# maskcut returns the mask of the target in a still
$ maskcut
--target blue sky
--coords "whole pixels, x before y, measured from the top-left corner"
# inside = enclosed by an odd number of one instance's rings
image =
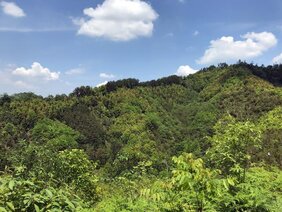
[[[192,73],[204,67],[221,62],[233,63],[240,59],[260,64],[282,63],[282,0],[276,0],[150,0],[146,1],[138,0],[26,0],[0,0],[0,93],[6,92],[10,93],[31,91],[41,95],[68,93],[78,86],[85,85],[96,86],[106,81],[132,77],[140,79],[141,81],[154,79],[174,74],[185,75]]]

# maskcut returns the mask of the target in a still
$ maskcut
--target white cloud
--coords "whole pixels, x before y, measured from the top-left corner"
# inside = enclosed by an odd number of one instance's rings
[[[5,65],[0,63],[0,93],[7,93],[12,94],[22,92],[33,92],[45,96],[52,94],[54,95],[62,93],[68,93],[72,92],[74,88],[80,86],[75,80],[70,82],[73,84],[69,84],[67,80],[65,75],[59,75],[59,72],[55,72],[48,69],[51,73],[56,73],[55,75],[49,74],[25,74],[15,72],[19,66],[13,64],[9,64]],[[56,74],[60,76],[56,81]]]
[[[26,83],[26,82],[19,80],[17,82],[16,80],[13,84],[17,87],[27,89],[33,88],[33,86]]]
[[[185,0],[177,0],[181,3],[185,3]]]
[[[34,62],[31,66],[31,68],[25,68],[23,67],[17,68],[14,70],[12,72],[13,75],[22,77],[33,78],[37,78],[43,80],[48,80],[46,81],[53,80],[58,80],[59,78],[60,72],[53,72],[48,69],[49,68],[44,68],[40,63],[36,62]]]
[[[110,79],[115,77],[113,74],[101,73],[98,75],[102,78]]]
[[[282,52],[281,54],[273,58],[272,62],[274,63],[272,64],[282,64]]]
[[[22,17],[26,16],[26,15],[22,9],[15,3],[14,2],[10,2],[2,1],[1,3],[0,1],[0,5],[2,8],[3,12],[7,15],[9,15],[15,17]]]
[[[188,76],[188,75],[196,73],[198,70],[196,70],[192,68],[188,65],[182,65],[184,66],[180,66],[176,72],[175,74],[179,76]]]
[[[83,18],[74,20],[74,23],[79,26],[78,34],[83,35],[94,37],[103,37],[111,40],[118,41],[126,41],[134,39],[138,37],[148,37],[152,35],[153,30],[154,26],[153,22],[158,18],[158,15],[151,6],[151,5],[141,0],[105,0],[102,4],[97,6],[95,9],[89,8],[84,9],[83,13],[88,17],[87,19]]]
[[[80,68],[73,68],[75,69],[71,69],[65,72],[66,75],[79,75],[84,73],[86,71],[84,69]]]
[[[235,41],[233,37],[230,36],[226,37],[222,37],[216,40],[212,40],[210,43],[210,47],[206,50],[204,54],[197,62],[200,64],[210,64],[224,62],[234,62],[241,59],[242,60],[253,58],[261,55],[270,48],[277,44],[277,40],[274,34],[268,32],[254,33],[256,32],[251,32],[240,37],[244,40]]]
[[[105,85],[109,82],[107,81],[105,81],[97,85],[96,86],[96,87],[100,87]]]

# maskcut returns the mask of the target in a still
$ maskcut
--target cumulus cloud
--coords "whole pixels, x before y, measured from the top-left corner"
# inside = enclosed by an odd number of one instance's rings
[[[282,52],[281,54],[273,58],[272,62],[274,63],[272,64],[282,64]]]
[[[206,50],[204,54],[197,62],[200,64],[210,64],[224,62],[233,62],[241,59],[242,60],[253,58],[262,55],[266,51],[277,44],[277,40],[274,34],[268,32],[254,33],[256,32],[251,32],[241,36],[242,40],[235,41],[233,37],[230,36],[226,37],[222,37],[216,40],[212,40],[210,43],[210,47]]]
[[[196,73],[198,70],[196,70],[192,68],[188,65],[182,65],[184,66],[180,66],[176,72],[175,74],[179,76],[188,76],[188,75]]]
[[[7,15],[14,16],[12,17],[17,17],[17,18],[26,16],[26,15],[22,9],[15,3],[14,2],[10,2],[2,1],[1,3],[0,1],[0,5],[2,8],[3,12]]]
[[[126,41],[134,39],[138,37],[148,37],[152,35],[153,30],[154,26],[153,22],[158,18],[158,14],[154,10],[150,4],[141,0],[106,0],[100,5],[95,8],[87,8],[83,10],[84,15],[88,16],[88,18],[75,19],[74,23],[80,27],[78,31],[78,35],[84,35],[94,37],[103,37],[111,40],[118,41]]]
[[[72,81],[70,83],[67,81],[68,77],[66,74],[62,75],[58,72],[51,71],[49,69],[39,66],[40,73],[33,73],[33,71],[25,71],[31,69],[35,70],[34,65],[30,68],[24,68],[24,73],[20,67],[20,66],[13,64],[9,64],[5,65],[0,63],[0,91],[3,93],[7,93],[12,94],[22,92],[33,92],[40,95],[47,96],[51,94],[54,95],[61,93],[69,93],[73,91],[74,87],[80,86],[80,84],[75,81],[75,77],[70,77]],[[41,70],[45,69],[45,72]],[[50,72],[46,71],[46,69],[50,71]]]
[[[96,87],[100,87],[105,85],[109,82],[107,81],[105,81],[97,85],[96,86]]]
[[[13,76],[11,72],[12,68],[14,68],[14,65],[7,65],[5,68],[1,67],[0,74],[0,90],[7,92],[6,91],[5,89],[10,88],[12,87],[25,89],[26,88],[31,88],[32,86],[17,78],[13,78]]]
[[[98,75],[102,78],[110,79],[115,77],[113,74],[101,73]]]
[[[44,68],[40,63],[36,62],[34,62],[31,66],[31,68],[19,67],[12,71],[12,74],[16,76],[31,78],[36,78],[49,81],[50,80],[58,80],[59,78],[60,72],[53,72],[48,69],[49,68]]]

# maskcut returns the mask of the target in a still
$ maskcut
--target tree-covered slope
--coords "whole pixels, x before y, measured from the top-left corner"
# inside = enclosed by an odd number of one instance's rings
[[[140,82],[135,79],[119,80],[98,88],[84,87],[76,88],[72,94],[43,97],[30,93],[23,93],[10,96],[4,94],[0,100],[0,211],[50,211],[54,210],[69,211],[211,211],[280,211],[282,207],[281,143],[282,135],[282,66],[261,67],[244,63],[240,63],[233,65],[221,64],[217,67],[211,66],[185,78],[173,76],[147,82]]]

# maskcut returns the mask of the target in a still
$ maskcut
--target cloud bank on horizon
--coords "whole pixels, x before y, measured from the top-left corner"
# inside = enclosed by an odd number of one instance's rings
[[[272,62],[274,63],[272,64],[282,64],[282,52],[281,54],[273,58]]]
[[[49,68],[44,68],[40,63],[36,62],[34,62],[31,66],[31,68],[19,67],[12,71],[12,74],[16,76],[24,77],[25,78],[34,78],[34,80],[47,80],[47,81],[51,80],[55,80],[59,79],[60,72],[53,72],[48,69]]]
[[[57,81],[59,81],[60,76],[60,72],[52,71],[49,68],[43,67],[40,63],[36,62],[32,63],[32,64],[30,68],[22,67],[15,67],[17,66],[11,64],[6,67],[3,71],[0,71],[0,89],[2,85],[3,86],[7,87],[9,92],[11,91],[9,90],[14,90],[17,92],[29,92],[27,91],[39,92],[42,88],[47,89],[51,85],[57,85]]]
[[[197,62],[204,65],[217,63],[224,62],[235,62],[239,60],[244,60],[253,58],[257,57],[261,55],[266,51],[273,47],[278,43],[277,39],[273,33],[267,32],[256,33],[254,32],[249,32],[241,37],[245,40],[235,41],[232,36],[224,36],[219,39],[210,41],[210,47],[205,51],[204,56],[200,58]]]
[[[245,21],[238,25],[238,29],[214,31],[197,21],[197,16],[192,16],[193,10],[197,11],[195,7],[196,1],[179,0],[174,2],[162,2],[158,0],[99,0],[96,5],[84,3],[80,8],[80,3],[75,2],[73,7],[67,8],[74,13],[70,21],[70,14],[63,14],[57,21],[55,16],[52,23],[63,22],[67,23],[62,27],[46,25],[37,21],[37,29],[34,24],[39,17],[34,15],[32,1],[0,1],[0,38],[4,48],[0,49],[0,92],[10,92],[29,91],[47,94],[57,91],[56,87],[63,92],[71,91],[74,86],[88,84],[102,86],[110,80],[129,77],[141,78],[147,75],[157,77],[173,74],[180,76],[187,76],[196,72],[205,66],[221,63],[232,63],[242,60],[250,61],[254,59],[263,60],[267,64],[282,64],[282,53],[279,49],[279,41],[282,35],[282,31],[278,26],[254,28],[255,24],[249,24]],[[151,66],[160,70],[164,68],[166,72],[162,73],[156,72],[143,72],[143,70]],[[62,12],[53,7],[54,12],[46,10],[45,16]],[[53,4],[65,5],[65,0]],[[195,19],[197,23],[193,25],[190,21]],[[239,17],[238,13],[234,17],[236,21]],[[60,49],[64,51],[60,54],[56,52]],[[81,66],[80,61],[84,61],[85,65]],[[49,55],[48,61],[44,58]],[[212,25],[217,22],[213,20]],[[281,14],[279,9],[277,14]],[[190,8],[190,13],[186,12]],[[274,16],[275,12],[269,16]]]
[[[177,70],[175,74],[179,76],[183,76],[184,77],[189,75],[192,74],[197,73],[195,72],[199,71],[192,68],[188,65],[184,65],[180,66]]]

